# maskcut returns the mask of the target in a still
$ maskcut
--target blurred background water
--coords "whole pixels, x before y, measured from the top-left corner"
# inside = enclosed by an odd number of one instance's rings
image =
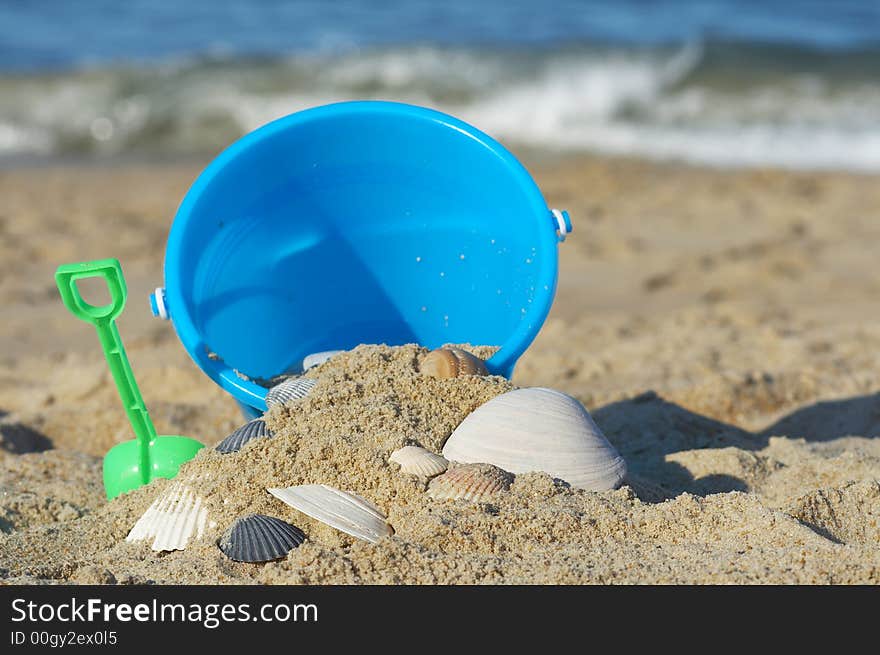
[[[787,0],[585,0],[382,1],[148,0],[67,2],[0,0],[0,160],[76,157],[213,155],[239,136],[275,118],[306,107],[345,99],[376,98],[413,102],[451,112],[512,145],[565,152],[581,151],[642,156],[715,164],[880,170],[880,2]]]

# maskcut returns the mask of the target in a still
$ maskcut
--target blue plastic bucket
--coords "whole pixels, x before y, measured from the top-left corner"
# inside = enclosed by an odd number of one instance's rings
[[[391,102],[343,102],[296,113],[271,123],[241,138],[217,157],[196,180],[178,210],[167,243],[164,286],[151,297],[154,314],[171,319],[182,344],[200,368],[254,414],[265,410],[265,388],[236,374],[266,379],[295,368],[307,354],[369,343],[402,344],[415,342],[432,349],[450,341],[501,346],[487,364],[490,371],[507,377],[546,319],[554,296],[558,267],[557,244],[571,228],[566,213],[549,209],[534,181],[513,155],[493,139],[456,118],[428,109]]]

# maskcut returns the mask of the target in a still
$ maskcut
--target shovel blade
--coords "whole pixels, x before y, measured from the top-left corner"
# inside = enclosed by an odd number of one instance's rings
[[[115,446],[105,456],[103,464],[103,476],[105,489],[108,499],[112,499],[121,494],[133,490],[158,478],[172,478],[176,476],[181,465],[193,458],[204,445],[193,438],[181,436],[157,436],[150,444],[150,458],[151,466],[145,477],[141,474],[139,444],[137,440],[126,441]]]

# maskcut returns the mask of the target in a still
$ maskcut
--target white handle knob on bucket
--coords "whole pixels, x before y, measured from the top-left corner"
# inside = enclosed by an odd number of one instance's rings
[[[165,293],[165,289],[162,287],[157,287],[154,292],[150,296],[151,311],[153,315],[164,320],[169,320],[170,316],[168,312]]]
[[[573,228],[568,211],[556,209],[551,209],[550,211],[556,226],[558,240],[561,242],[565,241],[567,235],[573,231]]]

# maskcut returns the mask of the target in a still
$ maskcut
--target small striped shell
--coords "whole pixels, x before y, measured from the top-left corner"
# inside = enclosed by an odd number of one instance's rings
[[[488,372],[483,361],[479,358],[466,351],[455,348],[445,348],[432,351],[423,358],[420,364],[419,370],[422,374],[437,378],[452,378],[470,375],[486,376]]]
[[[270,407],[277,404],[285,404],[292,400],[305,398],[318,382],[314,379],[298,377],[300,378],[290,378],[272,387],[268,392],[266,396],[266,404]]]
[[[429,485],[427,492],[430,497],[439,500],[454,500],[461,499],[478,502],[487,501],[497,494],[508,490],[513,480],[513,475],[495,466],[488,464],[477,463],[473,464],[455,465],[442,475],[433,479]]]
[[[267,488],[269,492],[281,501],[308,516],[355,537],[374,543],[382,537],[393,533],[393,529],[387,523],[386,518],[374,504],[355,494],[339,490],[327,485],[312,484],[281,488]]]
[[[151,548],[155,551],[164,551],[183,550],[193,536],[197,539],[202,537],[208,520],[208,513],[203,500],[181,481],[173,481],[162,495],[157,498],[135,524],[126,538],[129,543],[153,538]]]
[[[444,472],[448,467],[448,461],[443,457],[418,446],[405,446],[391,453],[389,461],[399,464],[402,472],[425,477],[431,477]]]
[[[301,545],[305,539],[305,535],[299,528],[279,519],[259,514],[251,514],[235,521],[221,538],[219,546],[221,551],[234,561],[254,563],[265,562],[285,557],[289,551]]]
[[[254,439],[267,437],[271,438],[275,435],[266,425],[263,419],[258,418],[251,421],[237,429],[224,439],[221,443],[216,446],[215,450],[221,453],[226,454],[239,451],[245,444]]]

